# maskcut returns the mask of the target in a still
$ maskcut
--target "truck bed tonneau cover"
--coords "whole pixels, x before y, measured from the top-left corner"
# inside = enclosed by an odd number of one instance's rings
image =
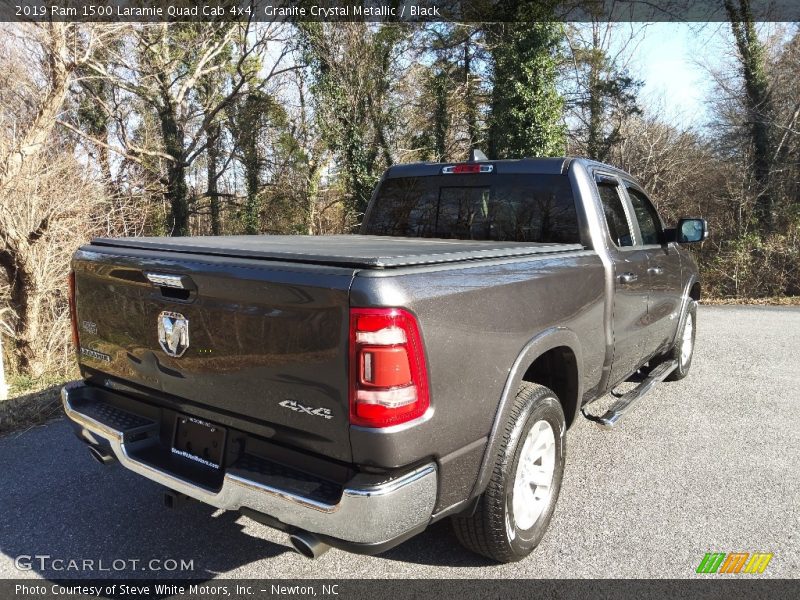
[[[352,235],[310,236],[296,235],[241,235],[237,236],[155,237],[94,238],[92,245],[149,250],[263,259],[375,269],[434,264],[482,259],[517,257],[541,254],[583,250],[581,244],[556,244],[416,238]]]

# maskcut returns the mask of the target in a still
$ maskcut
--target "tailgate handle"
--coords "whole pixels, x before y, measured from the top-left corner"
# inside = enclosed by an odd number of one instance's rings
[[[159,288],[163,296],[170,298],[182,300],[188,300],[192,292],[197,291],[197,286],[188,275],[181,275],[149,272],[144,274],[148,280]]]

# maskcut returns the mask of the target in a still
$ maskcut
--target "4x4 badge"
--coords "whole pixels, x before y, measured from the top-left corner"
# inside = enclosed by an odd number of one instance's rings
[[[158,318],[158,337],[159,343],[162,349],[168,356],[179,357],[183,355],[189,346],[189,321],[182,314],[168,311],[163,311]]]
[[[279,406],[298,412],[321,417],[327,419],[331,419],[333,416],[330,409],[322,407],[316,408],[302,405],[292,400],[285,400],[279,403]]]

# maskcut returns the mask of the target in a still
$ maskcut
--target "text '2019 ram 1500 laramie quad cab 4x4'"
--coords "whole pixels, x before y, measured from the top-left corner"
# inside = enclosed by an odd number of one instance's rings
[[[234,510],[288,533],[297,551],[313,557],[331,546],[374,554],[390,548],[445,517],[452,517],[457,535],[466,547],[502,562],[524,558],[542,539],[558,497],[564,466],[566,430],[584,408],[646,365],[647,377],[601,416],[586,415],[609,427],[657,381],[683,378],[691,366],[699,288],[696,266],[679,244],[703,240],[707,231],[703,219],[682,219],[675,229],[666,229],[643,189],[626,172],[584,159],[485,160],[474,157],[464,164],[400,164],[387,170],[370,203],[359,236],[257,236],[95,239],[75,252],[70,283],[73,332],[83,379],[62,389],[64,409],[94,457],[103,463],[115,462],[166,487],[166,503],[190,497],[222,509]]]

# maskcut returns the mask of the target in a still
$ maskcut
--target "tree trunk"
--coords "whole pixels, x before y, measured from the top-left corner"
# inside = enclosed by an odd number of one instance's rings
[[[98,161],[102,171],[105,184],[109,194],[113,196],[118,191],[113,177],[110,162],[109,150],[104,146],[97,147],[98,157]],[[105,141],[108,136],[108,132],[107,128],[104,128],[101,139]]]
[[[245,146],[243,153],[243,164],[245,171],[245,176],[247,192],[247,196],[244,211],[245,234],[255,234],[259,233],[260,227],[260,213],[258,201],[259,181],[259,166],[258,153],[255,140],[251,135],[251,139],[245,140]]]
[[[40,151],[52,132],[68,91],[69,83],[69,72],[65,60],[66,44],[66,23],[49,23],[47,31],[48,38],[44,48],[48,57],[48,89],[31,124],[20,138],[19,143],[9,151],[0,164],[0,190],[22,170],[27,159]]]
[[[257,129],[262,107],[262,98],[256,93],[251,93],[246,97],[243,114],[244,118],[240,138],[240,142],[242,153],[242,161],[245,172],[247,195],[244,211],[245,234],[256,234],[260,232],[259,183],[260,159],[256,136],[246,130],[248,128]]]
[[[167,163],[167,187],[165,195],[170,207],[169,227],[171,236],[189,236],[188,188],[186,182],[185,165],[183,159],[183,136],[171,103],[167,102],[159,111],[163,139],[166,153],[173,158]]]
[[[770,175],[773,165],[774,145],[772,132],[774,113],[766,71],[766,52],[757,35],[748,0],[739,0],[737,8],[731,0],[726,0],[725,5],[737,47],[745,88],[745,103],[747,114],[749,133],[753,154],[752,170],[757,189],[755,212],[759,227],[763,233],[770,233],[773,229],[775,220],[774,209],[774,200],[770,184]]]
[[[466,110],[467,129],[469,137],[469,149],[472,150],[477,146],[479,135],[478,123],[477,116],[478,112],[476,99],[473,89],[471,78],[472,58],[470,50],[470,42],[471,38],[468,34],[464,42],[464,82],[465,88],[464,99]],[[491,155],[490,158],[496,158]]]
[[[447,75],[444,64],[441,72],[434,74],[434,83],[435,105],[433,113],[434,121],[434,160],[439,163],[447,159],[447,134],[449,129],[448,82]]]
[[[258,234],[260,231],[260,214],[258,198],[258,170],[257,163],[251,163],[246,167],[247,197],[245,209],[245,233],[250,234]]]
[[[587,153],[590,158],[600,161],[604,160],[602,124],[603,111],[600,87],[600,43],[598,24],[593,22],[593,42],[592,53],[589,59],[588,103],[589,113],[587,144]]]
[[[321,166],[319,162],[312,159],[309,163],[309,170],[307,178],[307,185],[306,190],[307,202],[306,229],[308,235],[315,235],[315,224],[316,210],[319,194],[319,189],[321,170]]]
[[[0,252],[0,262],[6,274],[9,285],[9,307],[15,312],[14,331],[14,344],[18,371],[37,377],[43,374],[43,367],[42,362],[36,352],[35,343],[40,328],[41,298],[36,289],[36,284],[25,259],[21,255],[19,251],[6,249]]]
[[[220,128],[219,124],[213,124],[207,128],[207,194],[210,199],[211,230],[213,235],[221,235],[220,202],[217,183],[218,183],[219,144]]]
[[[182,163],[178,162],[172,162],[168,168],[168,186],[166,196],[169,203],[171,212],[170,235],[175,236],[187,236],[190,234],[189,225],[188,202],[188,190],[185,179],[185,169]]]
[[[38,283],[34,277],[29,250],[44,234],[48,226],[48,220],[44,219],[34,231],[27,233],[4,229],[0,231],[0,266],[4,270],[9,288],[8,305],[15,313],[14,330],[15,355],[19,372],[37,377],[43,373],[44,363],[38,355],[35,343],[40,331],[42,299]],[[21,134],[16,145],[10,148],[7,154],[0,159],[0,198],[3,198],[3,189],[23,171],[27,162],[44,148],[53,131],[58,114],[61,110],[69,88],[70,67],[66,58],[67,46],[66,34],[68,25],[64,23],[48,23],[44,28],[46,37],[41,47],[47,59],[47,90],[30,124]]]

